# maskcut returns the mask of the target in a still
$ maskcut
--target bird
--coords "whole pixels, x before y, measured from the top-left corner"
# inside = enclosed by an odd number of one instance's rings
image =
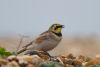
[[[62,39],[62,28],[64,28],[64,25],[60,24],[56,23],[58,24],[52,24],[49,28],[49,29],[39,35],[36,39],[32,41],[28,44],[23,47],[23,49],[21,49],[21,50],[16,53],[19,54],[25,51],[37,50],[46,52],[49,51],[53,49],[59,44]]]

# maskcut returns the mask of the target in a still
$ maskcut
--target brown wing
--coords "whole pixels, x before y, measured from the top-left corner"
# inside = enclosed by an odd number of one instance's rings
[[[24,46],[22,50],[21,48],[21,50],[16,53],[19,54],[25,51],[32,46],[33,46],[33,47],[40,44],[45,40],[47,40],[50,35],[50,32],[46,31],[47,32],[44,32],[41,34],[40,35],[37,39]],[[34,45],[34,46],[32,45],[33,43]]]
[[[50,32],[49,31],[45,31],[47,32],[44,32],[41,34],[40,35],[35,41],[36,44],[41,44],[44,40],[48,40],[49,36],[50,36]]]
[[[46,35],[47,37],[48,35],[48,31],[46,31],[41,34],[40,35],[34,42],[34,40],[27,44],[28,45],[23,46],[23,48],[26,48],[31,45],[35,42],[36,43],[40,43],[45,39],[47,39]]]

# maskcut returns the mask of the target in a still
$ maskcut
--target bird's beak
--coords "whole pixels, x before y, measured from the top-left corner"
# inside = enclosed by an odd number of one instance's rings
[[[63,28],[66,26],[62,25],[62,29]]]

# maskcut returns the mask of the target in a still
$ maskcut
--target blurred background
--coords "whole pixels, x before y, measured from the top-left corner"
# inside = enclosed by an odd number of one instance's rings
[[[48,29],[51,24],[55,23],[59,23],[65,25],[65,30],[64,28],[62,32],[63,34],[63,39],[61,43],[52,51],[50,53],[54,55],[65,54],[69,53],[73,53],[75,55],[80,55],[80,54],[94,57],[95,56],[100,54],[100,0],[0,0],[0,47],[3,47],[10,51],[16,51],[16,49],[22,38],[23,41],[21,46],[22,46],[28,43],[32,40],[36,38],[41,32],[43,32]]]

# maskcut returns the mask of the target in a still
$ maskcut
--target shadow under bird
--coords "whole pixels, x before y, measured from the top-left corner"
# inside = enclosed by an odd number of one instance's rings
[[[51,50],[55,48],[59,43],[62,39],[62,33],[61,32],[63,27],[64,29],[64,25],[58,24],[55,24],[51,25],[49,29],[41,34],[38,36],[40,37],[38,37],[34,40],[28,44],[24,46],[21,50],[16,53],[19,54],[25,51],[31,51],[35,50],[44,51],[46,52]]]

